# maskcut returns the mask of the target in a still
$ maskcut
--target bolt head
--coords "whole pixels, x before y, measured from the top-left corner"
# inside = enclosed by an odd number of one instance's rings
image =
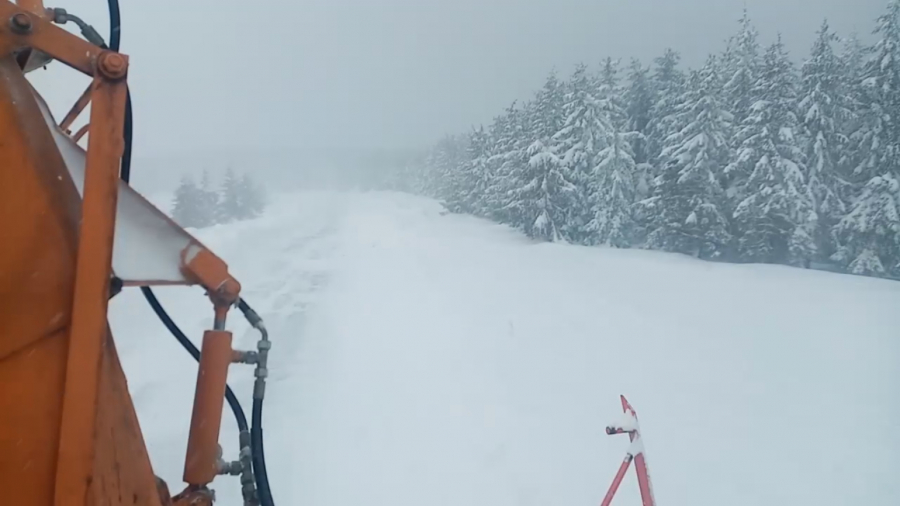
[[[105,52],[100,55],[98,63],[98,69],[102,75],[108,78],[115,79],[120,79],[125,76],[127,69],[127,63],[124,57],[118,53],[110,52]]]
[[[31,31],[32,25],[31,20],[27,14],[23,13],[16,13],[11,17],[9,22],[11,27],[14,32],[21,34],[27,33]]]

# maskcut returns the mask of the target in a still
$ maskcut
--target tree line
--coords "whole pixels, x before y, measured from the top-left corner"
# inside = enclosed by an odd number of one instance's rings
[[[580,64],[566,80],[552,72],[530,101],[511,104],[487,126],[442,139],[420,163],[409,165],[390,177],[396,188],[437,197],[452,211],[473,214],[512,226],[537,239],[624,248],[649,248],[726,261],[821,266],[874,276],[900,276],[900,0],[893,0],[876,22],[874,44],[865,46],[854,36],[839,38],[824,21],[805,61],[795,66],[780,39],[764,48],[746,9],[737,30],[721,53],[710,55],[701,68],[682,70],[678,53],[670,48],[648,67],[634,59],[627,65],[607,57],[595,72]]]
[[[175,192],[172,218],[183,227],[201,228],[217,224],[258,217],[265,208],[265,198],[262,187],[255,183],[247,173],[237,176],[233,170],[229,168],[221,185],[218,189],[213,188],[207,171],[203,172],[202,179],[198,185],[190,176],[184,176]]]

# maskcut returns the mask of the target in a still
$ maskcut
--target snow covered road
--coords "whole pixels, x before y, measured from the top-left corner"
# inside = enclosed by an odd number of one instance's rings
[[[261,219],[199,231],[198,237],[229,262],[248,299],[267,321],[274,343],[266,411],[267,454],[274,497],[280,506],[599,505],[627,446],[627,438],[606,436],[603,427],[619,416],[618,394],[626,394],[639,412],[658,505],[900,505],[900,284],[782,267],[717,265],[663,253],[535,244],[502,227],[464,216],[445,215],[435,202],[402,194],[301,193],[285,196]],[[175,489],[179,487],[196,366],[158,322],[135,289],[113,300],[111,321],[156,471]],[[160,289],[159,298],[190,337],[198,338],[209,321],[208,304],[199,290]],[[241,504],[237,479],[220,477],[215,483],[221,505]],[[251,369],[235,367],[231,383],[249,410]],[[640,505],[634,474],[628,474],[614,505]],[[230,413],[225,414],[222,440],[227,456],[235,454],[236,431]],[[251,348],[257,336],[234,317],[235,346]]]

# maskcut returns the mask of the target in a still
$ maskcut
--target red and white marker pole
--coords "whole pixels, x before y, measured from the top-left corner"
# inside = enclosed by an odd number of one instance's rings
[[[631,444],[621,465],[607,493],[600,506],[609,506],[631,463],[634,462],[641,494],[643,506],[655,506],[650,479],[636,413],[633,408],[624,396],[620,396],[624,413],[624,417],[619,423],[611,425],[606,428],[607,434],[611,435],[628,433]]]

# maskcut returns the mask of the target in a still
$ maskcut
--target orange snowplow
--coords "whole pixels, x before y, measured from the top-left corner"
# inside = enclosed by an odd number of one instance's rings
[[[245,504],[272,505],[263,458],[261,420],[269,343],[262,320],[240,297],[241,284],[229,274],[227,264],[129,186],[131,147],[131,100],[128,90],[129,57],[118,52],[120,28],[117,0],[110,0],[111,34],[106,42],[88,23],[60,8],[45,8],[40,0],[0,1],[0,261],[0,484],[4,490],[3,504],[37,506],[130,505],[153,506],[213,504],[214,494],[209,485],[218,474],[240,475]],[[121,290],[139,286],[162,321],[200,362],[183,475],[184,490],[171,496],[165,481],[155,476],[107,320],[108,301]],[[209,297],[211,327],[203,336],[201,350],[195,349],[166,314],[150,288],[159,285],[197,285]],[[90,86],[59,123],[25,75],[54,61],[92,78]],[[225,379],[232,363],[253,363],[257,368],[251,427]],[[261,333],[257,351],[234,351],[225,324],[230,308],[237,306]],[[235,460],[225,461],[219,442],[220,423],[226,396],[238,420],[241,441],[231,447]],[[89,124],[73,134],[68,127],[89,106]],[[68,22],[80,27],[83,38],[60,27]],[[86,150],[77,143],[86,134]],[[167,413],[178,418],[188,413]]]

